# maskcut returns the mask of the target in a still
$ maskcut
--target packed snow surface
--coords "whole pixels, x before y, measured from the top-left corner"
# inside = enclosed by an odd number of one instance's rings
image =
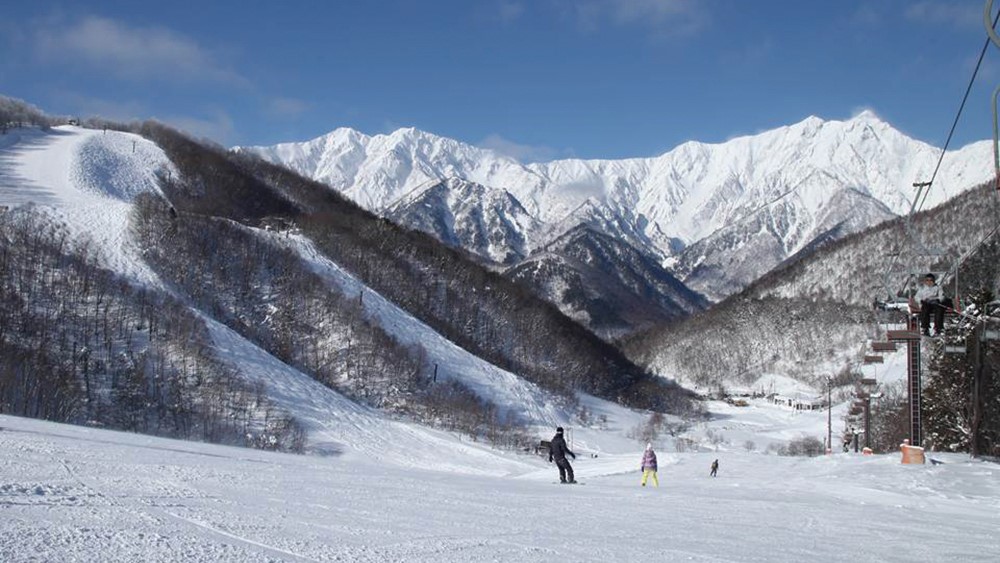
[[[159,192],[157,174],[176,174],[171,162],[157,145],[137,135],[114,131],[105,132],[62,125],[45,132],[35,129],[14,129],[0,141],[0,205],[13,208],[24,205],[35,205],[69,228],[76,238],[94,243],[103,266],[148,284],[157,284],[157,277],[145,265],[128,236],[128,217],[133,199],[142,192]]]
[[[499,454],[474,461],[484,467],[510,456],[522,458],[523,471],[516,475],[482,475],[467,469],[428,470],[408,468],[403,451],[379,459],[354,456],[298,456],[162,439],[0,416],[0,559],[7,561],[636,561],[993,561],[1000,546],[1000,470],[960,455],[942,455],[943,465],[904,466],[897,455],[866,457],[847,453],[817,458],[787,458],[755,452],[659,453],[659,487],[639,487],[640,444],[631,453],[578,458],[574,463],[581,486],[557,485],[555,468],[530,454]],[[718,478],[707,476],[712,459],[721,460]]]
[[[555,468],[532,452],[500,451],[467,438],[395,419],[354,403],[281,362],[223,326],[207,318],[217,355],[238,364],[244,377],[265,383],[270,397],[304,424],[308,432],[307,455],[297,456],[170,440],[0,415],[0,561],[616,561],[652,559],[707,561],[992,561],[1000,546],[1000,482],[995,464],[969,461],[966,456],[937,456],[945,465],[902,466],[897,455],[866,457],[846,453],[809,460],[768,455],[769,448],[803,436],[825,437],[827,412],[804,411],[754,398],[745,407],[710,402],[711,420],[653,438],[660,462],[660,487],[639,487],[638,467],[644,442],[637,438],[648,416],[584,395],[587,422],[557,406],[531,385],[467,355],[315,253],[303,239],[287,239],[323,278],[352,295],[365,291],[365,310],[399,338],[422,345],[442,366],[441,377],[455,377],[525,417],[536,439],[550,439],[554,423],[566,426],[581,486],[557,486]],[[137,136],[67,127],[47,131],[19,130],[0,140],[0,206],[37,206],[82,239],[91,239],[108,267],[140,283],[157,283],[128,238],[128,211],[137,193],[157,190],[156,174],[175,174],[161,149]],[[805,400],[820,392],[778,376],[764,376],[759,387]],[[898,379],[898,365],[887,363],[876,376],[880,381]],[[833,409],[834,438],[841,436],[845,404]],[[714,458],[722,465],[717,479],[706,475]]]

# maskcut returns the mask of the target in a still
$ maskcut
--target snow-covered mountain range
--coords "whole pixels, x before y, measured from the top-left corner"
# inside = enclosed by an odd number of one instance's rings
[[[583,222],[654,257],[687,285],[715,300],[739,290],[786,258],[823,240],[838,238],[910,210],[914,182],[929,180],[941,155],[940,149],[906,136],[867,110],[846,122],[810,117],[796,124],[712,145],[691,141],[657,157],[616,160],[569,160],[524,164],[498,153],[410,128],[372,137],[344,127],[307,142],[243,148],[329,185],[366,208],[393,217],[490,260],[513,265]],[[923,207],[931,207],[991,177],[990,145],[984,141],[947,153]]]

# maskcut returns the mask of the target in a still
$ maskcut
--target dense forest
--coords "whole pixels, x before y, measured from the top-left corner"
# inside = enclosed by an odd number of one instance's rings
[[[203,146],[163,125],[147,122],[137,130],[164,148],[182,176],[164,183],[164,189],[181,222],[206,215],[256,227],[275,220],[311,239],[315,246],[334,262],[351,271],[367,285],[470,352],[572,401],[574,391],[583,391],[630,406],[683,414],[698,409],[687,391],[638,368],[615,349],[561,314],[556,308],[498,274],[487,269],[471,257],[443,245],[424,233],[408,230],[368,213],[323,185],[246,154],[237,154]],[[200,236],[193,236],[190,248],[197,248]]]
[[[213,357],[204,321],[181,302],[162,292],[149,292],[97,266],[93,252],[87,245],[69,239],[66,232],[44,215],[28,208],[0,213],[0,412],[167,436],[296,451],[302,448],[304,436],[296,422],[273,406],[259,386],[250,386],[236,375],[236,366],[226,365]]]
[[[681,323],[649,331],[624,343],[630,356],[663,374],[713,389],[747,385],[763,372],[785,373],[821,388],[828,377],[860,391],[861,361],[871,341],[884,339],[886,327],[880,307],[887,302],[906,300],[915,277],[930,271],[939,272],[946,295],[954,298],[963,315],[952,318],[943,341],[968,351],[964,354],[944,354],[944,344],[924,347],[924,445],[937,450],[964,451],[1000,456],[1000,363],[1000,341],[982,339],[982,331],[1000,329],[996,298],[1000,285],[1000,196],[992,186],[979,186],[935,208],[873,227],[794,257],[749,286],[746,290]],[[879,384],[871,439],[880,451],[894,450],[909,433],[906,387],[901,384]]]
[[[208,320],[220,322],[280,360],[354,400],[386,412],[515,448],[526,444],[522,422],[456,380],[434,381],[434,367],[420,345],[403,345],[364,312],[362,297],[347,297],[338,285],[319,275],[295,247],[307,243],[372,288],[470,352],[533,382],[572,412],[577,408],[576,392],[586,392],[634,407],[689,416],[701,410],[691,393],[645,371],[548,304],[459,251],[367,213],[324,186],[257,159],[194,140],[157,122],[119,124],[90,118],[83,126],[137,133],[161,146],[174,168],[159,177],[160,195],[145,192],[134,201],[129,235],[167,290],[145,287],[101,268],[87,241],[74,240],[37,207],[21,207],[3,214],[0,345],[4,349],[0,390],[0,412],[137,431],[294,451],[301,450],[305,433],[298,423],[270,403],[262,387],[248,385],[239,365],[228,365],[213,355]],[[5,123],[46,127],[63,122],[16,101],[3,106]]]

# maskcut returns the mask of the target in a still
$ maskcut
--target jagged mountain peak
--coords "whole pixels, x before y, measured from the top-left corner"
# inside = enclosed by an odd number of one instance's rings
[[[517,241],[518,250],[491,249],[490,256],[519,256],[541,247],[582,222],[677,267],[685,282],[714,298],[722,298],[791,255],[811,247],[817,237],[828,237],[833,224],[846,226],[835,231],[842,236],[868,225],[863,221],[849,220],[853,208],[842,203],[849,200],[865,209],[867,221],[908,212],[913,194],[912,182],[928,177],[940,156],[940,150],[905,135],[868,109],[845,120],[825,120],[813,114],[794,124],[713,144],[690,141],[656,157],[617,160],[569,159],[526,165],[488,150],[410,128],[368,138],[337,129],[347,141],[334,143],[325,152],[289,159],[273,148],[258,150],[266,158],[279,161],[325,183],[376,213],[391,209],[415,190],[454,176],[490,189],[467,193],[463,200],[439,200],[452,206],[441,218],[462,208],[494,209],[496,203],[467,201],[505,193],[518,202],[528,220],[505,223],[503,240]],[[991,177],[988,141],[950,152],[934,184],[950,188],[929,193],[928,208]],[[743,255],[754,250],[756,234],[766,232],[768,239],[766,259]],[[727,263],[751,265],[732,280]],[[515,235],[518,225],[533,225]],[[850,191],[850,199],[837,195]]]
[[[618,240],[597,230],[589,224],[585,222],[581,222],[547,243],[540,251],[543,252],[551,252],[565,249],[567,246],[578,242],[582,239],[607,240]]]
[[[510,264],[524,258],[528,251],[525,236],[538,229],[537,222],[510,192],[455,177],[432,181],[401,198],[384,212],[386,216],[400,223],[425,232],[450,245],[462,248],[492,263]]]
[[[598,335],[608,339],[615,339],[652,326],[677,320],[706,307],[708,302],[660,266],[658,261],[641,250],[586,223],[579,223],[507,271],[505,275],[527,286],[540,296],[558,305],[565,314],[585,324]]]

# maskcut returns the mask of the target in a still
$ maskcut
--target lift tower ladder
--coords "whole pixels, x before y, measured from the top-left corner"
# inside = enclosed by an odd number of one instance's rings
[[[919,446],[922,442],[921,410],[922,404],[921,393],[922,389],[921,374],[921,336],[919,330],[919,320],[916,316],[912,315],[908,317],[907,330],[894,330],[886,331],[889,341],[901,341],[906,343],[907,349],[907,361],[909,417],[910,423],[910,445]]]

